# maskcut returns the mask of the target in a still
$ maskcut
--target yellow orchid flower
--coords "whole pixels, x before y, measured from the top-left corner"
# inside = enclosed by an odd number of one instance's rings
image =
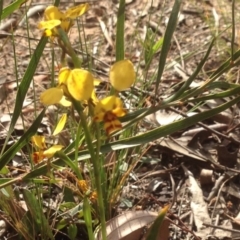
[[[56,152],[61,150],[64,146],[60,145],[54,145],[51,147],[47,149],[46,146],[45,142],[45,138],[44,136],[40,136],[36,135],[32,137],[31,140],[34,146],[34,147],[38,149],[38,151],[37,151],[32,154],[32,158],[35,164],[39,163],[40,162],[46,158],[48,159],[52,157]]]
[[[89,189],[89,187],[86,180],[78,180],[78,185],[81,191],[85,194]]]
[[[97,197],[97,192],[95,191],[91,191],[91,189],[88,184],[86,180],[78,180],[78,186],[81,191],[83,194],[87,194],[89,197],[90,201],[94,203],[95,201],[96,203]]]
[[[59,76],[59,85],[63,85],[66,86],[65,94],[69,94],[78,101],[89,100],[92,94],[94,87],[94,80],[92,75],[89,71],[82,69],[80,69],[76,68],[72,70],[67,67],[60,69]]]
[[[89,5],[90,4],[86,3],[85,4],[81,4],[77,6],[68,9],[64,12],[62,12],[55,6],[49,6],[45,9],[44,14],[44,21],[40,22],[38,27],[41,29],[45,30],[45,35],[48,36],[52,36],[57,35],[57,31],[55,29],[56,26],[59,26],[66,32],[70,31],[68,30],[74,25],[73,20],[82,15],[89,9]]]
[[[31,139],[31,140],[35,147],[39,148],[40,149],[45,149],[46,147],[45,141],[45,137],[43,136],[38,135],[34,135]]]
[[[108,135],[117,130],[121,129],[122,125],[118,118],[123,116],[126,114],[126,110],[123,108],[123,104],[120,98],[119,98],[115,96],[109,96],[97,102],[95,107],[94,110],[94,121],[99,122],[103,121],[104,123],[104,129],[106,130],[107,134]]]
[[[59,78],[59,83],[58,87],[48,89],[41,94],[40,96],[40,100],[45,106],[56,104],[58,103],[63,105],[64,106],[71,106],[71,102],[65,98],[71,95],[74,98],[79,101],[89,100],[91,97],[93,93],[94,89],[94,79],[91,73],[86,70],[77,68],[75,69],[71,69],[67,67],[63,67],[65,68],[61,68],[59,73],[58,80]]]
[[[42,30],[45,30],[45,36],[49,37],[50,36],[54,35],[53,32],[55,30],[53,30],[55,27],[60,25],[61,23],[61,21],[56,19],[52,19],[54,20],[45,21],[41,21],[38,25],[38,28]]]
[[[135,81],[136,79],[136,75],[133,64],[132,63],[130,60],[122,60],[117,62],[112,65],[110,71],[109,76],[111,84],[117,91],[123,91],[130,87]]]

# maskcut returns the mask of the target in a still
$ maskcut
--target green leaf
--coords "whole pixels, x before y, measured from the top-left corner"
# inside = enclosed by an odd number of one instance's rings
[[[152,49],[154,54],[160,49],[163,43],[163,38],[161,38],[153,45]]]
[[[1,19],[3,8],[3,1],[0,1],[0,24],[2,19],[2,17]]]
[[[64,192],[63,197],[63,201],[68,202],[75,202],[74,196],[73,195],[73,191],[69,188],[66,186],[65,185],[63,192]]]
[[[151,28],[148,28],[146,34],[144,41],[143,47],[144,49],[144,57],[145,63],[148,67],[150,63],[153,56],[153,48],[154,40],[154,36],[153,32]]]
[[[19,239],[24,239],[24,235],[26,240],[26,234],[29,240],[35,240],[36,238],[36,232],[37,232],[35,228],[35,224],[33,220],[32,219],[31,213],[29,211],[25,213],[21,220],[21,223],[24,227],[24,232],[21,231],[20,233],[22,236],[23,237]]]
[[[124,31],[125,13],[125,0],[120,0],[119,5],[119,7],[117,17],[117,21],[116,38],[116,61],[118,61],[123,60],[125,56],[124,51],[124,35],[125,37]]]
[[[84,218],[88,233],[89,240],[94,240],[93,228],[92,224],[92,220],[91,207],[89,203],[89,201],[87,197],[84,197],[83,208],[83,212]]]
[[[35,72],[38,65],[38,63],[41,57],[46,44],[48,40],[48,38],[44,37],[42,37],[39,42],[32,56],[27,69],[19,86],[17,93],[13,114],[7,136],[3,147],[1,153],[3,153],[5,149],[7,143],[14,129],[14,127],[21,113],[24,100]],[[3,10],[4,14],[3,13],[0,19],[1,19],[6,16],[8,16],[9,12],[13,11],[26,1],[27,0],[18,0],[13,3]],[[61,0],[55,0],[54,6],[58,6],[60,1]]]
[[[196,69],[193,73],[185,82],[181,88],[174,94],[170,97],[164,101],[166,103],[171,102],[175,100],[184,93],[184,92],[196,78],[199,73],[206,62],[208,57],[211,52],[213,45],[215,41],[215,39],[214,38],[209,46],[207,51],[205,55],[201,61],[198,65]]]
[[[2,169],[15,155],[20,149],[28,143],[30,138],[36,133],[39,126],[45,113],[45,108],[39,115],[29,129],[23,134],[21,138],[6,151],[0,158],[0,169]]]
[[[156,53],[161,47],[163,43],[163,38],[160,38],[155,44],[155,37],[156,35],[151,28],[148,28],[147,31],[144,42],[143,46],[144,50],[144,58],[146,66],[146,70],[150,65],[151,63],[153,58]]]
[[[55,156],[61,158],[63,162],[71,168],[75,173],[78,179],[82,179],[82,176],[79,168],[77,164],[76,166],[76,163],[71,160],[67,155],[65,155],[63,151],[60,151],[56,152]]]
[[[5,141],[2,151],[3,152],[8,141],[10,137],[16,123],[22,111],[22,108],[24,100],[35,72],[39,61],[45,46],[47,42],[47,38],[43,38],[42,37],[30,61],[27,69],[19,86],[16,97],[15,105],[8,133],[8,135]]]
[[[39,202],[37,200],[35,196],[28,190],[24,189],[23,192],[23,196],[28,208],[30,213],[31,213],[32,219],[35,223],[37,227],[41,234],[41,237],[44,239],[49,239],[49,238],[53,240],[54,238],[51,229],[51,227],[48,222],[43,212],[43,209]]]
[[[156,85],[155,90],[156,88],[155,95],[158,96],[158,89],[164,69],[167,57],[167,55],[171,45],[171,40],[177,24],[179,11],[180,11],[181,2],[183,2],[180,0],[175,0],[174,6],[173,6],[171,14],[169,19],[164,37],[163,42],[161,53],[159,59],[158,72],[156,81]]]
[[[17,0],[12,3],[3,9],[2,10],[4,0],[0,0],[0,23],[1,21],[1,20],[6,18],[16,10],[20,8],[24,3],[28,1],[29,0]],[[60,1],[61,0],[56,0],[54,4],[56,6],[58,6]]]
[[[76,238],[77,232],[77,228],[76,224],[70,224],[68,227],[68,236],[71,240],[75,240]]]
[[[0,170],[0,174],[1,174],[5,175],[9,173],[9,169],[5,166],[1,169]]]
[[[101,155],[102,154],[114,151],[134,147],[144,144],[148,143],[155,140],[191,126],[199,122],[209,118],[229,108],[240,101],[240,95],[234,99],[223,104],[215,108],[195,115],[187,118],[179,120],[165,126],[161,126],[143,134],[125,139],[116,141],[102,146],[100,150]],[[47,170],[47,166],[43,165],[29,173],[24,176],[22,180],[33,178],[42,175],[46,174]],[[78,159],[79,161],[91,158],[90,157],[89,150],[81,151],[80,150]],[[61,159],[57,159],[51,162],[57,165],[63,164]],[[71,157],[71,155],[68,156]]]
[[[6,18],[16,10],[20,8],[22,4],[23,4],[29,0],[16,0],[1,11],[0,20],[2,20]],[[4,3],[2,2],[4,1],[0,1],[1,2],[0,4]]]
[[[2,194],[9,198],[14,198],[15,197],[14,194],[12,187],[13,186],[7,186],[6,188],[2,188],[0,191],[2,192]]]
[[[60,230],[67,226],[69,223],[70,222],[65,219],[61,219],[57,224],[56,229]]]

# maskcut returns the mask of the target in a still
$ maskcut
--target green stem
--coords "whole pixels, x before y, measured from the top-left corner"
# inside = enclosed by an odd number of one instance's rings
[[[66,51],[71,57],[75,67],[77,68],[81,68],[82,62],[81,64],[81,60],[80,60],[72,47],[68,37],[65,31],[63,30],[59,27],[58,30],[59,38],[60,42],[59,40],[59,44],[63,49],[64,47],[63,51],[66,50]],[[63,44],[60,43],[62,42]]]
[[[99,153],[95,154],[95,152],[91,136],[87,122],[86,117],[81,106],[77,100],[73,99],[72,98],[72,102],[74,107],[77,111],[80,117],[82,126],[85,134],[85,138],[91,158],[91,163],[92,161],[94,171],[95,181],[98,197],[98,203],[100,216],[101,226],[102,235],[102,239],[105,240],[107,239],[106,228],[105,211],[103,199],[103,195],[101,185],[102,184],[101,177],[101,171],[100,164],[98,160],[99,158]],[[62,42],[63,42],[64,46],[64,48],[71,57],[75,67],[80,69],[81,65],[81,61],[80,61],[71,45],[66,33],[60,28],[58,29],[59,33],[59,37]]]
[[[81,108],[81,107],[77,101],[73,99],[73,103],[74,107],[78,112],[85,135],[85,138],[87,143],[91,158],[91,163],[92,161],[94,171],[95,181],[98,197],[98,201],[100,217],[102,234],[102,239],[105,240],[107,239],[106,228],[105,211],[103,199],[103,195],[101,185],[102,183],[101,178],[101,174],[100,176],[101,170],[100,165],[98,160],[99,158],[99,154],[95,154],[94,147],[92,141],[91,136],[84,113]]]
[[[124,49],[124,32],[125,14],[125,0],[120,0],[119,5],[119,7],[117,17],[117,23],[116,40],[116,61],[119,61],[124,59],[124,54],[125,56]]]

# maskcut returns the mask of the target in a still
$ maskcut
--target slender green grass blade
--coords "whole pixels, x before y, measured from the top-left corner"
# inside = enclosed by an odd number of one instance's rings
[[[2,10],[0,17],[0,20],[2,20],[6,18],[16,10],[20,8],[22,4],[25,4],[23,3],[27,2],[27,0],[17,0],[15,1],[8,6]],[[3,4],[3,0],[0,1],[1,2],[0,4]]]
[[[180,11],[181,2],[183,1],[179,0],[175,0],[175,2],[169,19],[164,37],[163,42],[161,53],[159,59],[158,72],[156,82],[155,96],[156,95],[157,97],[158,93],[158,89],[161,79],[164,69],[168,53],[169,50],[171,45],[171,40],[177,24],[179,11]]]
[[[23,196],[28,208],[31,214],[32,218],[32,219],[36,224],[37,225],[39,230],[40,230],[41,236],[45,239],[44,237],[47,237],[47,239],[51,239],[53,240],[54,238],[52,233],[51,228],[43,212],[43,210],[36,198],[34,194],[33,194],[28,190],[24,189],[23,192]]]
[[[41,57],[46,44],[48,40],[46,37],[42,37],[39,42],[33,55],[30,61],[27,69],[19,86],[16,98],[16,101],[13,114],[10,125],[7,138],[6,139],[3,147],[1,153],[3,153],[5,149],[7,143],[10,137],[10,136],[14,129],[15,123],[16,125],[17,120],[21,113],[24,100],[28,90],[33,77],[37,67],[39,61]],[[12,4],[14,4],[10,9],[14,9],[18,7],[26,1],[20,0],[22,1],[17,1]],[[60,0],[56,0],[54,4],[56,6],[60,5],[59,4]]]
[[[70,239],[71,240],[75,240],[77,235],[77,228],[76,224],[72,223],[67,225],[69,226],[67,227],[68,229],[68,236]]]
[[[120,0],[118,12],[117,17],[117,21],[116,38],[116,61],[118,61],[123,60],[125,55],[124,52],[124,31],[125,13],[125,0]]]
[[[78,179],[82,179],[82,176],[79,168],[75,163],[74,161],[73,161],[66,155],[61,151],[59,151],[55,153],[55,156],[61,158],[63,162],[71,168],[75,173]]]
[[[92,225],[92,224],[91,207],[89,203],[89,201],[87,197],[84,197],[83,206],[83,210],[84,220],[87,228],[88,234],[88,236],[89,240],[93,240],[95,239],[94,237]]]
[[[3,1],[5,0],[0,0],[0,6],[2,6],[2,11],[0,11],[0,22],[1,20],[6,18],[16,10],[20,8],[22,4],[23,4],[29,0],[17,0],[12,3],[5,8],[3,10]],[[54,4],[56,6],[58,6],[60,2],[60,0],[56,0]]]
[[[19,86],[17,93],[14,110],[9,129],[8,134],[5,141],[2,151],[3,152],[8,141],[14,129],[14,127],[21,113],[24,100],[28,90],[33,77],[39,61],[45,46],[47,42],[47,38],[43,37],[40,41],[31,59],[27,69]]]
[[[29,129],[23,134],[21,138],[6,151],[0,158],[0,169],[2,169],[15,155],[20,149],[28,143],[30,138],[36,133],[39,126],[45,113],[45,108],[39,115]]]
[[[188,102],[200,102],[208,100],[217,99],[222,99],[224,98],[233,96],[235,94],[239,94],[240,92],[240,85],[239,87],[233,88],[229,90],[218,93],[212,94],[210,94],[206,96],[194,98],[189,100]]]
[[[187,80],[183,85],[175,94],[168,98],[169,99],[164,100],[165,103],[171,102],[175,100],[185,92],[190,85],[195,79],[201,70],[207,60],[208,57],[211,52],[213,45],[215,41],[215,39],[213,39],[204,57],[198,65],[196,69],[193,73]]]
[[[0,1],[0,24],[2,19],[3,18],[1,18],[3,10],[3,1]]]
[[[216,79],[221,76],[221,75],[229,70],[235,66],[238,66],[240,63],[239,64],[240,53],[240,49],[234,53],[232,57],[225,61],[217,70],[213,72],[209,78],[212,79]]]
[[[190,99],[192,97],[196,96],[204,91],[204,89],[208,88],[213,81],[220,77],[222,75],[227,72],[234,67],[239,65],[240,64],[239,60],[240,54],[240,50],[236,51],[238,52],[235,52],[232,58],[230,58],[223,63],[217,70],[212,73],[208,80],[207,80],[198,88],[194,90],[191,90],[189,94],[185,94],[187,93],[185,92],[181,99],[178,100],[183,101]],[[233,62],[232,60],[233,57]]]
[[[138,136],[132,137],[126,139],[113,142],[102,146],[100,150],[101,154],[123,149],[134,147],[151,142],[162,137],[164,137],[175,132],[186,128],[192,125],[209,118],[229,108],[240,101],[240,95],[234,99],[223,104],[213,109],[194,115],[185,119],[179,120],[168,125],[159,127],[148,132],[142,134]],[[22,180],[36,177],[42,175],[46,174],[47,166],[43,165],[24,176]],[[79,161],[84,160],[90,158],[89,150],[79,152]],[[57,165],[62,163],[62,159],[57,159],[52,162]]]
[[[235,39],[235,28],[236,30],[235,26],[236,28],[235,21],[235,0],[233,0],[232,3],[232,12],[231,10],[232,16],[232,29],[231,44],[231,57],[233,62],[233,57],[234,53],[235,49],[234,51]]]

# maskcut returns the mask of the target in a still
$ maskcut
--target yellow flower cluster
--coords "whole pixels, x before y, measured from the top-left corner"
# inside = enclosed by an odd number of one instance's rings
[[[44,159],[46,158],[48,159],[52,157],[56,152],[61,150],[64,147],[61,145],[53,145],[52,147],[48,148],[46,147],[45,138],[44,136],[34,135],[31,139],[32,142],[34,147],[38,150],[32,154],[32,158],[34,163],[36,164],[40,162]]]
[[[120,98],[114,95],[106,97],[101,100],[96,99],[96,96],[94,90],[94,77],[90,72],[84,69],[78,68],[71,69],[67,67],[64,67],[60,69],[58,77],[58,86],[54,88],[51,88],[42,93],[40,97],[41,102],[46,106],[54,104],[61,104],[65,106],[71,106],[71,99],[73,98],[78,101],[86,101],[92,98],[95,104],[93,120],[97,122],[104,122],[104,128],[108,136],[113,132],[122,128],[122,125],[118,118],[125,115],[126,111]],[[47,36],[57,36],[57,31],[56,27],[60,27],[67,33],[73,24],[73,20],[86,12],[89,7],[88,4],[82,4],[80,5],[69,9],[64,13],[59,11],[57,7],[51,6],[46,9],[44,15],[45,21],[40,22],[39,27],[44,30]],[[127,60],[122,60],[115,63],[110,67],[109,78],[110,82],[113,88],[118,91],[123,91],[129,88],[135,82],[136,76],[132,62],[126,59]]]
[[[56,29],[57,26],[59,26],[66,32],[70,31],[68,30],[74,25],[73,20],[82,15],[87,11],[89,7],[88,3],[84,4],[82,4],[75,7],[70,8],[66,11],[65,12],[61,12],[56,6],[49,6],[45,9],[44,14],[44,21],[41,21],[38,26],[40,29],[44,30],[45,36],[56,36],[58,35],[58,31]]]
[[[87,180],[79,180],[78,182],[78,186],[81,191],[83,194],[87,194],[90,189],[86,181]],[[91,202],[95,202],[97,199],[97,195],[96,191],[92,191],[91,193],[90,191],[89,198]]]

